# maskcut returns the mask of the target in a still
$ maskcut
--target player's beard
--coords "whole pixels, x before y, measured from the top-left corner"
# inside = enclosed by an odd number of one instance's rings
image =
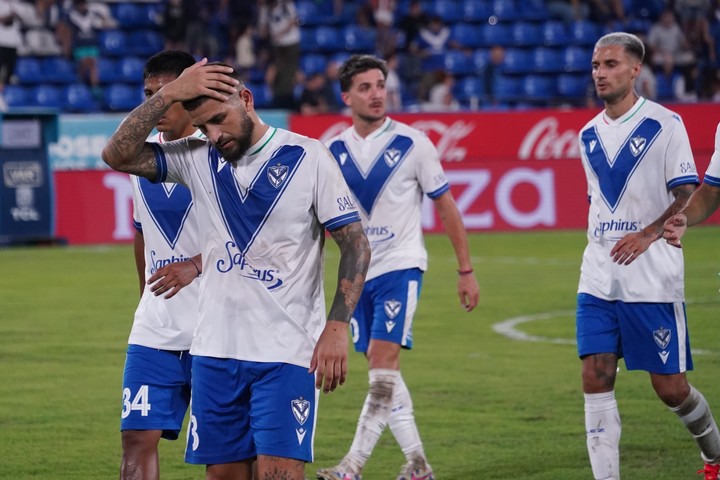
[[[216,145],[218,151],[227,162],[235,162],[239,160],[251,146],[252,139],[254,131],[254,124],[247,112],[241,111],[240,116],[240,135],[232,139],[235,141],[227,148],[223,148]],[[218,143],[223,143],[222,141]]]

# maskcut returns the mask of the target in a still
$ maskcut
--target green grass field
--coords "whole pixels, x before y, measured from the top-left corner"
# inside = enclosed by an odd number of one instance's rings
[[[413,396],[417,420],[428,456],[439,480],[488,479],[578,480],[592,478],[586,455],[580,369],[574,346],[574,305],[584,231],[510,234],[476,234],[469,239],[481,287],[481,306],[470,315],[461,311],[455,292],[455,261],[445,236],[428,236],[431,265],[425,278],[414,330],[415,350],[402,354],[402,372]],[[0,252],[0,479],[117,479],[120,451],[119,421],[122,371],[126,342],[138,297],[131,246],[106,247],[8,248]],[[616,390],[624,427],[621,444],[622,474],[625,479],[693,479],[701,461],[694,443],[675,416],[656,399],[646,374],[620,370]],[[689,373],[692,383],[702,391],[720,418],[720,349],[715,321],[720,311],[720,250],[716,247],[720,229],[698,227],[685,240],[688,313],[693,347],[703,352],[695,356],[696,372]],[[368,383],[364,357],[352,353],[348,382],[338,391],[322,397],[315,441],[316,461],[305,470],[309,479],[318,467],[336,463],[349,447]],[[384,433],[363,473],[366,480],[394,479],[404,459],[389,431]],[[204,467],[183,464],[184,440],[161,443],[162,479],[204,479]],[[493,326],[514,319],[524,320],[513,328],[540,341],[514,340],[496,332]],[[337,255],[335,246],[329,245],[328,278],[334,283]]]

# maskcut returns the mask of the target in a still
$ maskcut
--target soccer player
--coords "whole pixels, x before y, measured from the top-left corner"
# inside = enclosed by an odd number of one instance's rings
[[[693,226],[705,220],[720,207],[720,124],[717,125],[715,139],[715,150],[705,174],[702,185],[694,192],[683,209],[665,222],[663,236],[669,244],[679,247],[681,246],[681,239],[689,226]]]
[[[326,394],[344,382],[347,372],[347,327],[363,286],[371,252],[354,202],[333,158],[320,142],[263,124],[254,110],[253,96],[231,67],[201,60],[132,111],[110,139],[101,156],[110,167],[147,178],[155,182],[180,181],[189,187],[197,213],[202,259],[200,317],[192,345],[192,402],[186,461],[206,465],[206,478],[250,480],[255,456],[259,480],[278,478],[302,480],[305,461],[312,461],[314,429],[320,387]],[[173,142],[158,144],[144,142],[149,132],[170,107],[180,102],[208,140],[189,137]],[[324,229],[328,230],[340,248],[338,284],[328,318],[324,321],[323,268]]]
[[[683,207],[694,190],[698,179],[686,130],[680,117],[675,113],[636,94],[634,87],[644,55],[643,42],[633,35],[616,31],[597,40],[592,57],[592,76],[597,94],[606,108],[584,126],[579,135],[581,155],[588,186],[589,208],[588,243],[583,256],[577,299],[576,330],[579,356],[581,360],[588,453],[595,479],[618,479],[620,475],[619,446],[621,423],[614,391],[618,359],[623,356],[628,370],[646,370],[657,396],[677,415],[696,441],[706,464],[702,471],[706,480],[716,480],[720,458],[720,435],[705,398],[687,382],[686,371],[693,368],[685,313],[682,251],[657,240],[662,237],[664,222]]]
[[[353,55],[342,65],[339,74],[343,102],[351,109],[353,125],[327,143],[353,193],[354,201],[359,206],[364,229],[371,243],[372,257],[365,287],[353,317],[352,334],[356,351],[366,354],[369,367],[369,390],[359,418],[356,433],[349,451],[337,466],[319,470],[316,476],[326,480],[357,480],[384,428],[389,425],[407,460],[398,478],[404,480],[432,480],[434,476],[425,454],[415,421],[410,394],[400,372],[400,351],[413,348],[412,324],[421,288],[423,272],[428,268],[421,226],[421,202],[424,194],[433,200],[454,249],[458,264],[457,292],[462,305],[468,313],[478,304],[479,290],[473,271],[464,226],[441,166],[438,153],[431,141],[422,132],[386,117],[386,83],[387,71],[385,62],[369,55]]]
[[[199,313],[198,306],[199,282],[192,281],[200,275],[200,258],[191,258],[200,252],[195,214],[190,192],[186,187],[173,183],[153,183],[141,177],[132,176],[135,236],[135,257],[140,285],[141,299],[136,311],[130,335],[124,371],[121,421],[122,455],[120,479],[159,479],[158,445],[160,438],[177,439],[189,404],[191,386],[189,349]],[[145,97],[149,98],[163,86],[178,77],[184,69],[196,63],[192,55],[178,51],[166,51],[155,55],[146,62],[143,75]],[[156,126],[158,132],[149,141],[162,143],[193,135],[201,135],[181,105],[174,105],[159,120]],[[189,286],[178,293],[183,285]]]

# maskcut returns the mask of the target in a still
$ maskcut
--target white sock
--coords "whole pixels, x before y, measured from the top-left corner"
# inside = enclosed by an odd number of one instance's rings
[[[392,410],[389,421],[389,425],[391,430],[407,459],[419,468],[423,468],[427,464],[422,442],[415,421],[413,413],[413,403],[408,389],[402,377],[403,376],[399,376],[395,388]]]
[[[606,393],[592,394],[585,394],[585,420],[587,439],[587,446],[594,478],[598,480],[619,480],[620,476],[619,461],[619,444],[621,433],[621,423],[617,403],[614,396],[614,390]]]
[[[690,432],[695,440],[701,451],[701,456],[705,462],[715,464],[720,463],[720,433],[710,410],[710,408],[704,396],[692,386],[690,386],[690,393],[683,403],[677,407],[669,409],[675,413]]]
[[[350,450],[344,459],[345,464],[356,469],[353,473],[359,473],[371,454],[373,449],[387,424],[390,416],[393,400],[394,390],[400,376],[399,371],[387,369],[370,369],[369,374],[369,391],[359,418],[355,435]]]

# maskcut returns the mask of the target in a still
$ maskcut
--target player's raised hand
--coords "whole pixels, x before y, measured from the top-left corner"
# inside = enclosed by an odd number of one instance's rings
[[[164,86],[160,91],[170,100],[176,102],[182,102],[202,96],[206,96],[222,102],[238,91],[239,81],[228,75],[233,72],[232,67],[214,64],[208,65],[207,57],[203,59],[184,70],[182,74],[176,79]]]
[[[344,383],[347,375],[348,340],[347,323],[335,320],[328,320],[324,329],[316,345],[312,356],[309,373],[316,373],[316,388],[322,388],[324,393],[329,393]]]
[[[682,248],[681,239],[688,227],[686,214],[678,213],[667,219],[663,226],[663,237],[667,243],[678,248]]]

